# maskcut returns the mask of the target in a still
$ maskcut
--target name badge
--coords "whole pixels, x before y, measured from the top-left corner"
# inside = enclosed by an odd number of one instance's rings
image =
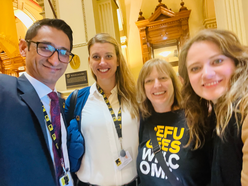
[[[132,158],[129,152],[127,151],[126,150],[126,155],[124,157],[120,156],[116,159],[114,163],[115,167],[117,170],[121,170],[126,166],[132,161]]]
[[[73,186],[73,181],[69,172],[69,175],[67,171],[62,177],[61,176],[59,180],[60,186]]]

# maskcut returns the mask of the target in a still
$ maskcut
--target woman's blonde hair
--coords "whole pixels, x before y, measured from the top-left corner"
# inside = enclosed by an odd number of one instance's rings
[[[182,104],[186,115],[190,133],[189,143],[193,142],[195,144],[194,148],[196,149],[204,144],[206,134],[211,129],[207,121],[210,113],[213,107],[216,115],[217,121],[215,128],[218,136],[223,140],[225,139],[226,129],[231,117],[233,113],[235,113],[238,129],[247,114],[248,107],[247,103],[248,99],[248,55],[247,50],[239,41],[235,34],[229,31],[223,30],[213,30],[207,29],[201,31],[184,45],[179,56],[179,73],[184,81],[182,91],[183,102]],[[187,58],[188,52],[194,42],[209,41],[215,43],[221,50],[222,54],[232,59],[235,64],[235,71],[230,80],[230,89],[222,96],[218,99],[215,105],[211,102],[202,98],[195,93],[190,83],[187,68]],[[238,121],[237,113],[241,113],[241,117]]]
[[[131,73],[129,69],[122,53],[120,47],[118,43],[113,37],[106,33],[98,33],[100,34],[96,34],[93,38],[92,37],[88,43],[88,52],[90,56],[90,47],[96,43],[107,43],[112,44],[115,48],[117,59],[117,64],[119,64],[116,71],[116,82],[118,93],[118,95],[121,99],[122,104],[124,103],[127,107],[133,119],[135,117],[139,118],[138,104],[137,106],[136,95],[135,82]],[[93,76],[97,82],[97,78],[91,69],[91,71]]]
[[[137,82],[137,102],[138,102],[141,114],[144,119],[150,117],[153,111],[153,107],[149,99],[147,98],[145,90],[145,81],[146,77],[150,75],[153,69],[156,68],[157,72],[162,74],[166,74],[171,78],[174,89],[174,101],[171,109],[180,108],[181,98],[181,92],[180,94],[181,88],[181,83],[174,70],[171,65],[167,62],[161,59],[151,59],[146,62],[143,66],[139,74],[139,76]]]

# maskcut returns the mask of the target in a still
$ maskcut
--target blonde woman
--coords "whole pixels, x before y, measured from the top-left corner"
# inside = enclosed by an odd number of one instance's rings
[[[183,89],[182,88],[183,103],[189,127],[190,135],[189,143],[194,142],[194,149],[200,148],[205,142],[206,134],[210,132],[213,136],[213,157],[212,166],[211,185],[216,186],[229,186],[248,185],[247,178],[247,157],[248,159],[247,139],[248,135],[246,118],[248,111],[248,56],[247,49],[241,45],[238,39],[233,33],[223,30],[203,30],[185,44],[181,52],[179,62],[179,73],[184,80]]]
[[[140,125],[140,129],[139,133],[140,141],[137,160],[137,168],[141,186],[162,185],[169,186],[173,185],[196,186],[206,186],[210,181],[210,164],[208,160],[207,146],[199,150],[193,151],[191,147],[184,148],[188,141],[188,130],[184,113],[180,105],[182,99],[180,94],[181,88],[181,84],[175,72],[170,64],[163,60],[159,59],[151,59],[145,63],[140,72],[137,84],[138,97],[137,99],[142,117]],[[153,152],[153,148],[156,144],[151,143],[151,132],[155,132],[157,142],[160,146],[164,158],[160,162]],[[171,176],[167,174],[162,165],[164,160],[173,175]],[[176,177],[177,181],[173,182],[173,177]]]
[[[85,141],[85,152],[79,169],[76,173],[79,180],[79,186],[84,185],[124,185],[135,186],[137,183],[136,160],[138,144],[138,138],[139,118],[138,107],[135,96],[135,84],[116,40],[108,34],[104,33],[96,34],[89,42],[88,45],[89,58],[88,59],[91,70],[96,82],[90,87],[79,90],[77,99],[76,112],[78,116],[81,127],[81,131]],[[70,95],[66,102],[66,108],[69,109]],[[84,104],[83,110],[80,105]]]

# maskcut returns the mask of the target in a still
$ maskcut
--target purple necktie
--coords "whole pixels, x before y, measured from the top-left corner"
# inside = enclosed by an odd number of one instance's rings
[[[51,100],[50,109],[51,116],[51,120],[58,143],[58,145],[59,149],[58,150],[55,146],[55,144],[53,141],[53,148],[54,160],[56,168],[56,173],[57,183],[59,179],[63,172],[63,169],[61,165],[62,152],[61,147],[61,131],[60,114],[60,110],[59,99],[57,93],[53,92],[52,92],[47,95],[49,96]]]

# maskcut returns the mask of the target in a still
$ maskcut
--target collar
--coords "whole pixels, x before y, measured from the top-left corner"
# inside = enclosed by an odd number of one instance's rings
[[[27,73],[25,72],[24,74],[29,81],[32,85],[36,91],[40,99],[45,96],[51,92],[52,92],[52,89],[51,89],[47,86],[41,82],[31,76]],[[53,91],[57,92],[56,89]]]
[[[99,92],[96,85],[96,81],[91,87],[90,91],[90,95],[94,95],[93,94],[100,96],[101,98],[102,96]],[[111,91],[111,95],[117,95],[117,84]]]

